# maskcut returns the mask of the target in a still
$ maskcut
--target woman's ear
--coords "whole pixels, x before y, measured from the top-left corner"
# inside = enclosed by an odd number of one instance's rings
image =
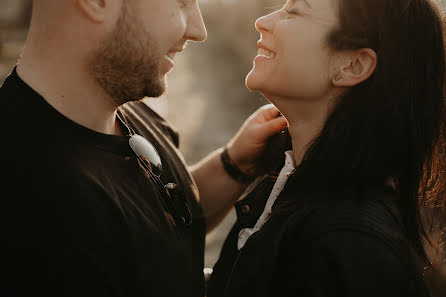
[[[106,13],[106,9],[108,2],[108,0],[76,0],[77,4],[77,5],[85,17],[86,17],[90,20],[95,23],[102,23],[105,21]]]
[[[367,48],[364,48],[356,50],[345,51],[341,53],[338,61],[337,72],[333,75],[332,80],[332,84],[337,87],[352,87],[361,83],[368,79],[375,71],[378,60],[376,52],[374,50]]]

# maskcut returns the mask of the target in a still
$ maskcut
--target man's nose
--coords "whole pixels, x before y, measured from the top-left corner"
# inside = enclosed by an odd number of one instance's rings
[[[189,10],[187,18],[187,22],[186,39],[194,41],[199,42],[205,41],[207,37],[207,32],[198,3],[195,3],[193,8],[189,9]]]

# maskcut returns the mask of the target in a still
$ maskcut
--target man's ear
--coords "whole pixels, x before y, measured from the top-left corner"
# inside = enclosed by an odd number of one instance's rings
[[[337,74],[336,72],[332,79],[332,84],[337,87],[352,87],[361,83],[369,78],[375,71],[378,60],[376,52],[374,50],[367,48],[360,49],[351,51],[346,51],[342,53],[339,62],[337,69]]]
[[[105,21],[106,13],[106,7],[109,1],[105,0],[76,0],[77,4],[77,5],[81,11],[84,15],[86,17],[93,22],[98,23],[102,23]]]

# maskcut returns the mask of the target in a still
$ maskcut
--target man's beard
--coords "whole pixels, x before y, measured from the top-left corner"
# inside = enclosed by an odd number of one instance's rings
[[[154,43],[150,38],[148,33],[141,29],[143,26],[136,21],[136,16],[129,15],[130,5],[124,3],[122,13],[112,34],[104,41],[102,46],[95,52],[89,66],[90,72],[95,80],[114,101],[118,106],[130,101],[136,101],[146,97],[159,97],[164,93],[166,88],[164,79],[160,78],[159,65],[160,58],[156,56],[157,48]]]

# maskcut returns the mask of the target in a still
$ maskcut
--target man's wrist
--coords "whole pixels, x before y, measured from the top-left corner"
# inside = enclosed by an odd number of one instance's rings
[[[242,184],[247,184],[251,182],[255,179],[255,176],[252,176],[247,174],[243,172],[230,156],[228,151],[228,147],[224,147],[220,155],[223,166],[224,169],[229,176],[236,181]]]

